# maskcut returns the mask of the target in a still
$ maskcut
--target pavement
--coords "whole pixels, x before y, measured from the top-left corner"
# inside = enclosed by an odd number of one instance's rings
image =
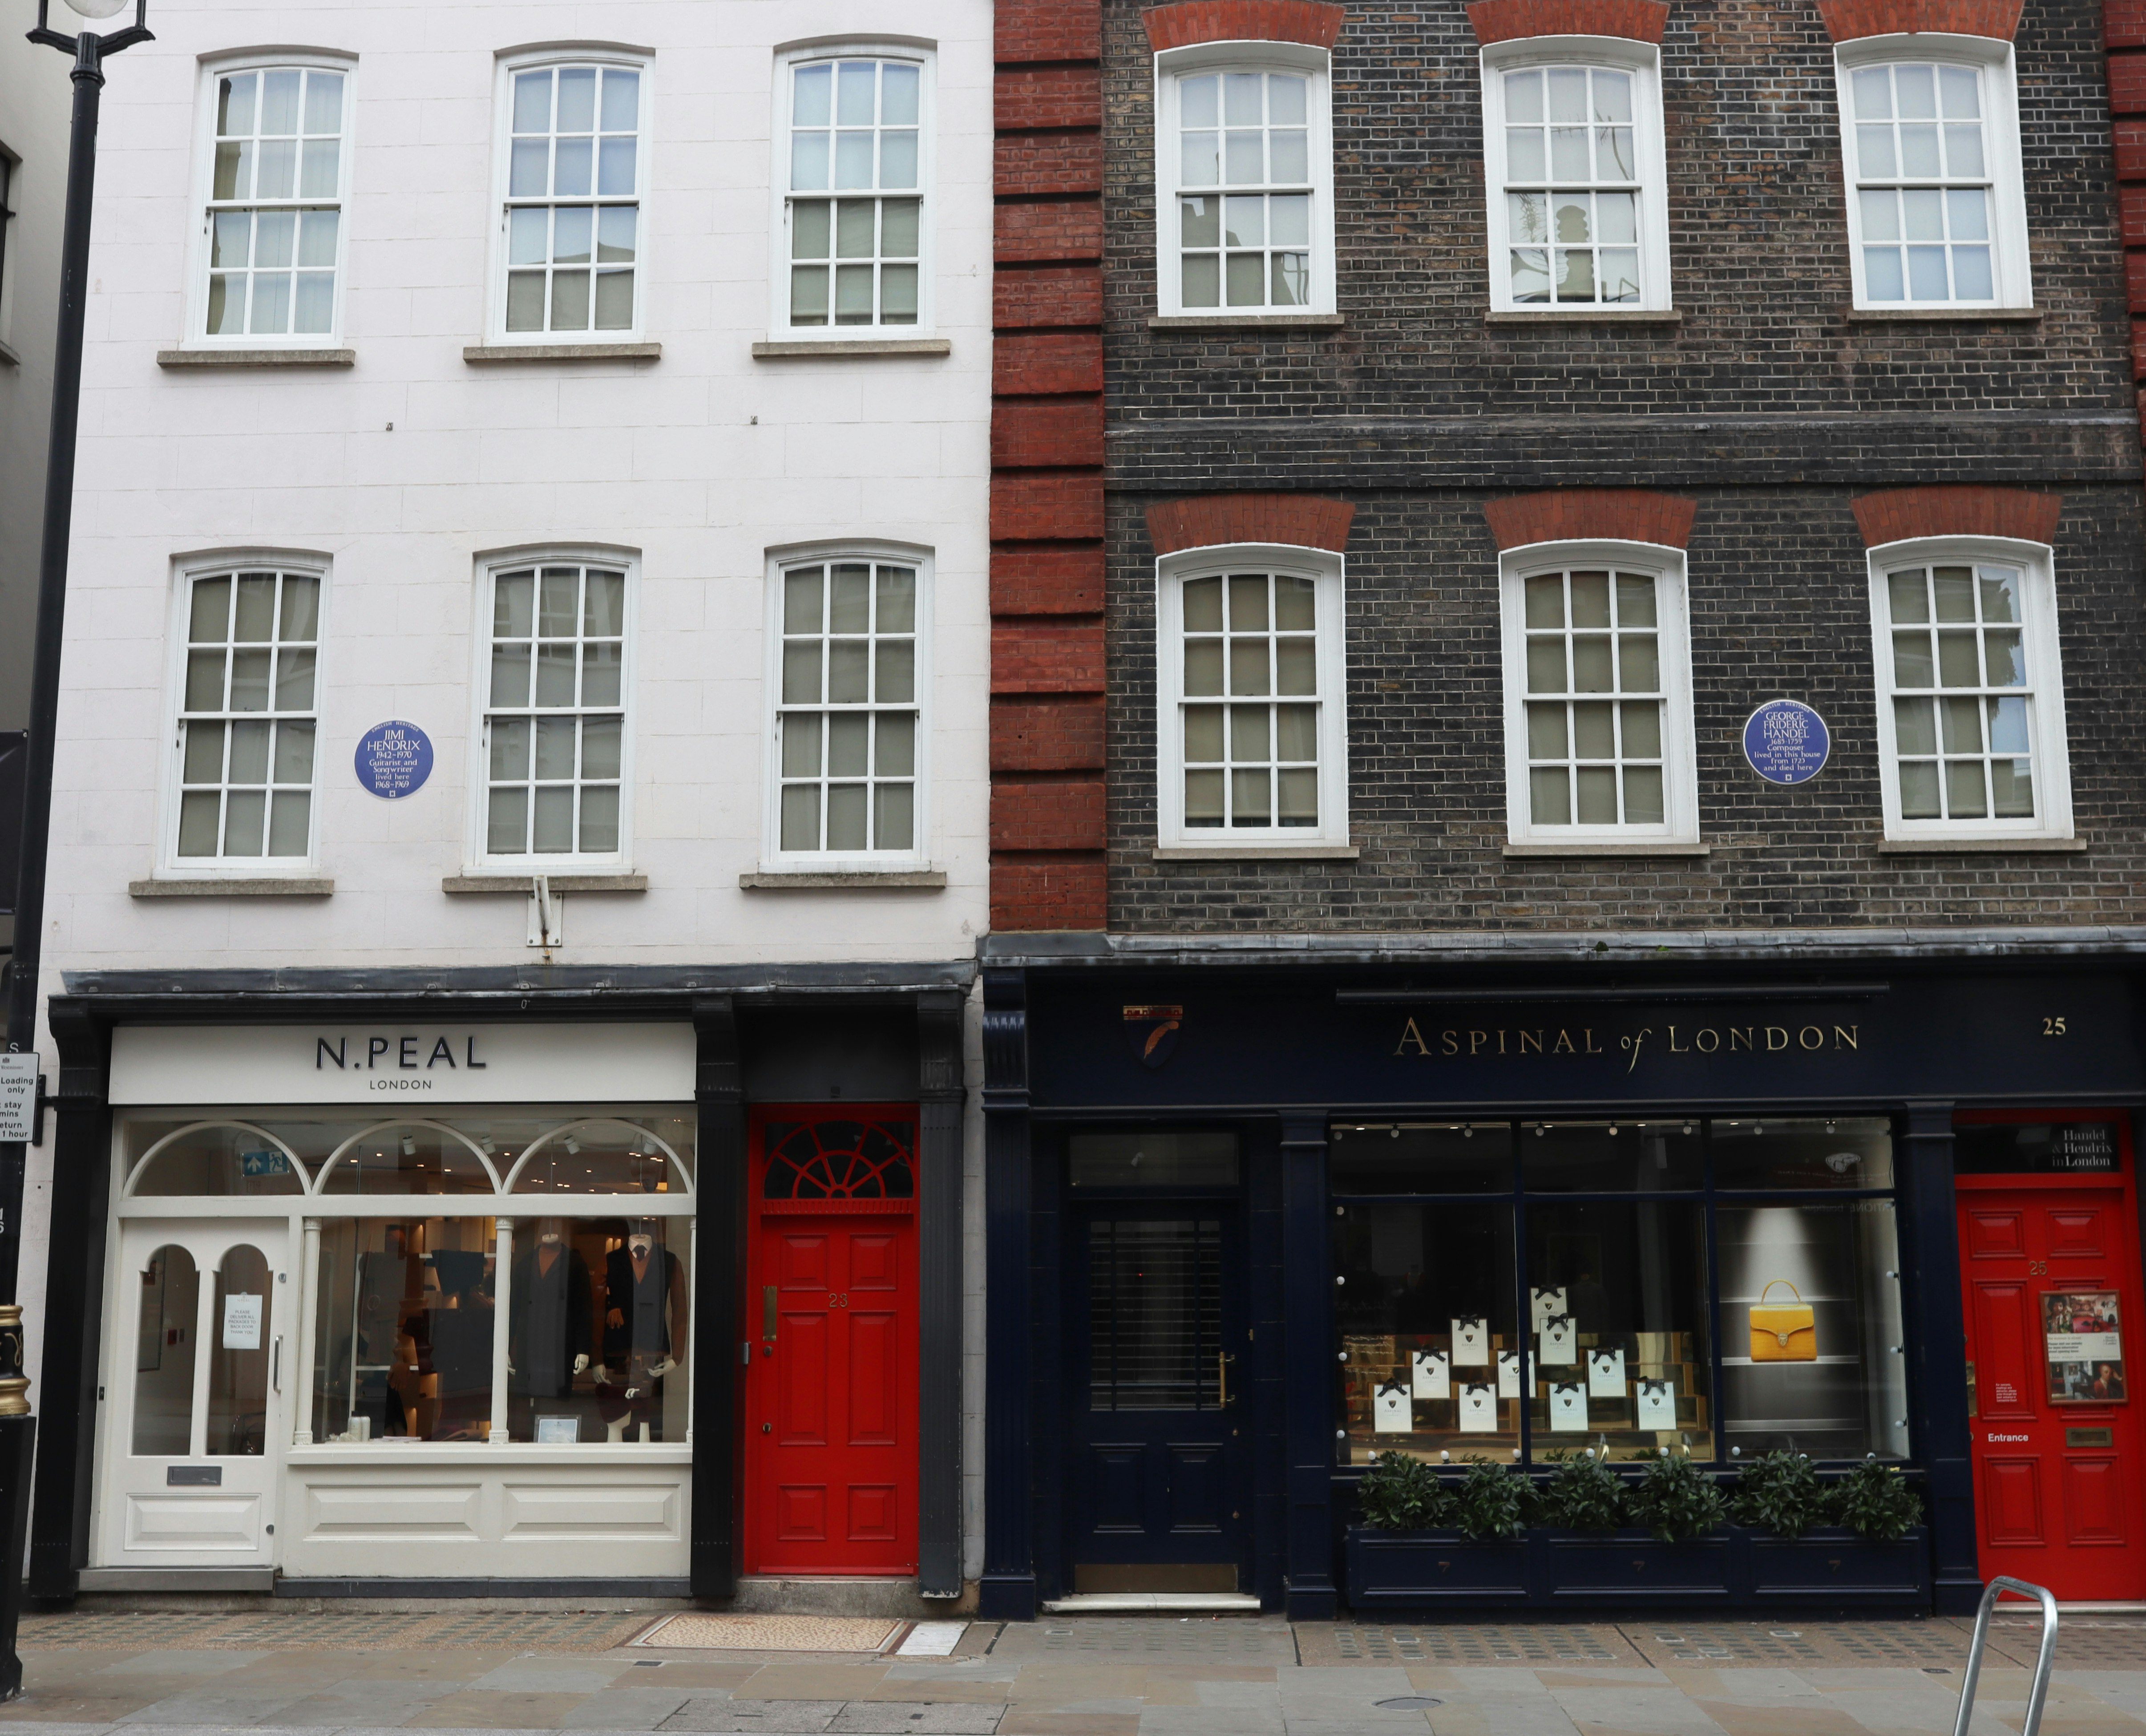
[[[1959,1620],[1738,1622],[1712,1619],[1288,1623],[1277,1618],[1063,1618],[1004,1625],[682,1615],[665,1632],[650,1609],[377,1608],[358,1603],[241,1609],[86,1609],[23,1618],[26,1692],[0,1718],[49,1736],[113,1736],[151,1726],[162,1736],[201,1731],[596,1730],[896,1736],[1950,1736],[1972,1624]],[[2146,1736],[2146,1617],[2076,1614],[2064,1620],[2043,1736]],[[2038,1627],[2021,1618],[1996,1626],[1978,1692],[1975,1736],[2020,1732]]]

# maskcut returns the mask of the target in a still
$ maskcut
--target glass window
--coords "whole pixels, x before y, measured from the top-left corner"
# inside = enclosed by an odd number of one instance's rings
[[[1857,1200],[1822,1205],[1719,1205],[1716,1213],[1725,1443],[1737,1457],[1783,1449],[1821,1459],[1905,1458],[1908,1446],[1904,1341],[1894,1210],[1890,1200]]]
[[[1321,133],[1312,109],[1324,97],[1323,82],[1305,72],[1244,71],[1187,74],[1175,80],[1177,138],[1160,155],[1165,164],[1175,164],[1178,305],[1187,313],[1225,309],[1282,310],[1331,305],[1332,292],[1323,280],[1330,271],[1314,238],[1323,234],[1326,218],[1315,209],[1325,171],[1313,142]]]
[[[346,1145],[322,1177],[321,1191],[325,1195],[489,1194],[495,1190],[495,1180],[485,1160],[464,1137],[431,1123],[384,1124]]]
[[[1606,1445],[1611,1457],[1653,1458],[1663,1446],[1688,1447],[1700,1459],[1714,1457],[1703,1209],[1698,1201],[1531,1204],[1528,1212],[1530,1309],[1538,1364],[1531,1395],[1535,1453]]]
[[[1200,844],[1259,840],[1299,843],[1346,842],[1345,736],[1341,717],[1340,574],[1337,567],[1325,571],[1237,571],[1187,573],[1166,578],[1160,649],[1164,665],[1159,733],[1164,766],[1163,841]]]
[[[616,860],[621,850],[627,574],[617,568],[572,563],[520,568],[493,574],[485,741],[487,788],[486,851],[494,861],[569,856]]]
[[[547,1444],[683,1442],[688,1424],[689,1381],[686,1373],[690,1328],[689,1226],[681,1220],[546,1217],[517,1228],[509,1288],[509,1438]]]
[[[1333,1249],[1346,1464],[1365,1464],[1371,1454],[1398,1446],[1419,1454],[1508,1455],[1520,1446],[1520,1412],[1528,1389],[1522,1335],[1516,1330],[1513,1211],[1510,1204],[1341,1205],[1335,1208]]]
[[[920,851],[917,793],[921,726],[919,669],[920,571],[916,565],[861,561],[831,561],[788,568],[781,572],[781,676],[776,727],[779,851],[783,856],[836,855],[913,856]]]
[[[2116,1173],[2122,1168],[2123,1133],[2121,1124],[2114,1120],[2070,1122],[2031,1122],[1957,1125],[1955,1134],[1955,1170],[1964,1175]]]
[[[205,1449],[209,1456],[257,1456],[265,1452],[271,1358],[277,1327],[273,1276],[263,1253],[242,1243],[227,1250],[217,1271],[210,1328],[212,1336]]]
[[[1667,706],[1657,576],[1642,572],[1583,570],[1535,573],[1524,579],[1525,709],[1529,820],[1532,827],[1663,828],[1667,825],[1664,712]]]
[[[1509,1123],[1402,1124],[1336,1125],[1331,1130],[1329,1169],[1330,1190],[1338,1195],[1510,1193],[1512,1187],[1513,1130]]]
[[[834,1116],[802,1122],[769,1120],[761,1134],[767,1158],[762,1184],[763,1198],[784,1200],[908,1200],[916,1198],[916,1123],[908,1120],[860,1120]]]
[[[1072,1188],[1185,1188],[1234,1187],[1239,1180],[1238,1136],[1231,1132],[1150,1130],[1140,1132],[1075,1134],[1068,1141],[1068,1180]]]
[[[317,1276],[318,1333],[313,1409],[315,1439],[337,1441],[407,1438],[437,1441],[484,1439],[490,1434],[492,1394],[495,1220],[489,1218],[324,1220]]]
[[[147,1150],[147,1134],[166,1140],[129,1185],[128,1192],[134,1197],[206,1196],[245,1197],[303,1193],[305,1167],[280,1141],[251,1127],[226,1125],[177,1130],[137,1123],[130,1128],[136,1143]]]
[[[207,277],[204,332],[212,337],[257,339],[326,338],[337,327],[338,249],[347,73],[323,68],[268,67],[224,73],[214,78],[214,141],[207,216]]]
[[[1996,256],[1994,250],[1995,142],[1990,136],[1983,67],[1912,62],[1859,67],[1847,73],[1855,207],[1859,221],[1864,297],[1870,302],[1989,302],[1998,299]]]
[[[168,1245],[157,1248],[139,1275],[132,1453],[142,1456],[181,1457],[189,1453],[196,1375],[199,1278],[194,1259],[184,1247]]]
[[[1524,1186],[1529,1192],[1648,1192],[1696,1189],[1703,1185],[1703,1149],[1696,1121],[1653,1120],[1639,1122],[1524,1123],[1520,1140]]]
[[[622,1122],[583,1122],[546,1133],[527,1151],[512,1184],[515,1193],[662,1194],[682,1189],[685,1178],[656,1135],[646,1129]]]
[[[789,69],[789,191],[785,209],[789,261],[787,323],[796,328],[849,327],[914,329],[920,324],[923,209],[924,67],[912,60],[846,58],[791,64]]]
[[[1214,1220],[1098,1220],[1089,1225],[1089,1322],[1090,1408],[1097,1411],[1193,1411],[1214,1409],[1220,1403],[1221,1226]]]
[[[1890,1189],[1894,1181],[1890,1123],[1882,1119],[1717,1119],[1708,1125],[1715,1186],[1723,1190]]]
[[[1889,641],[1879,656],[1889,710],[1892,790],[1899,819],[1929,829],[2031,829],[2049,819],[2048,792],[2039,788],[2038,761],[2052,771],[2061,764],[2062,741],[2050,741],[2039,693],[2031,592],[2039,576],[2017,564],[1964,562],[1893,566],[1883,574],[1879,599]]]
[[[322,580],[318,574],[251,571],[196,575],[186,581],[186,650],[177,739],[177,781],[175,859],[182,866],[211,866],[257,862],[262,858],[307,858],[312,851],[311,796],[314,776],[318,635]]]
[[[510,77],[505,223],[506,249],[504,329],[510,336],[590,332],[627,333],[636,329],[643,72],[631,67],[566,65],[517,70]]]
[[[1563,303],[1637,304],[1642,302],[1640,227],[1643,221],[1639,162],[1635,143],[1634,72],[1604,67],[1563,66],[1507,72],[1502,75],[1505,197],[1509,292],[1514,304]]]

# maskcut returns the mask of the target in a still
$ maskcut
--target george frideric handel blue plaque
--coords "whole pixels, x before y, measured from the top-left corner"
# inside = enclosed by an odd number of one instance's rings
[[[1759,706],[1750,716],[1744,730],[1744,750],[1748,761],[1757,774],[1769,782],[1787,786],[1801,784],[1815,776],[1827,763],[1830,745],[1828,728],[1819,714],[1801,701],[1780,698]]]

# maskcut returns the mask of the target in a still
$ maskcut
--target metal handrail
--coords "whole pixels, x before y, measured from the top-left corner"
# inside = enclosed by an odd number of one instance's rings
[[[2055,1598],[2049,1589],[2008,1576],[1997,1576],[1989,1581],[1979,1606],[1954,1735],[1968,1736],[1979,1675],[1993,1612],[2000,1594],[2007,1591],[2039,1601],[2044,1616],[2040,1648],[2020,1736],[2038,1736],[2051,1679],[2059,1616]]]

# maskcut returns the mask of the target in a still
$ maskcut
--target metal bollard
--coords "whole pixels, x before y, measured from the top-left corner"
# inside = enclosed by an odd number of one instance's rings
[[[1993,1612],[2000,1593],[2007,1591],[2039,1600],[2043,1616],[2042,1638],[2021,1736],[2039,1736],[2051,1678],[2059,1617],[2054,1596],[2049,1590],[2005,1575],[1990,1579],[1979,1607],[1954,1735],[1968,1736],[1979,1675]]]

